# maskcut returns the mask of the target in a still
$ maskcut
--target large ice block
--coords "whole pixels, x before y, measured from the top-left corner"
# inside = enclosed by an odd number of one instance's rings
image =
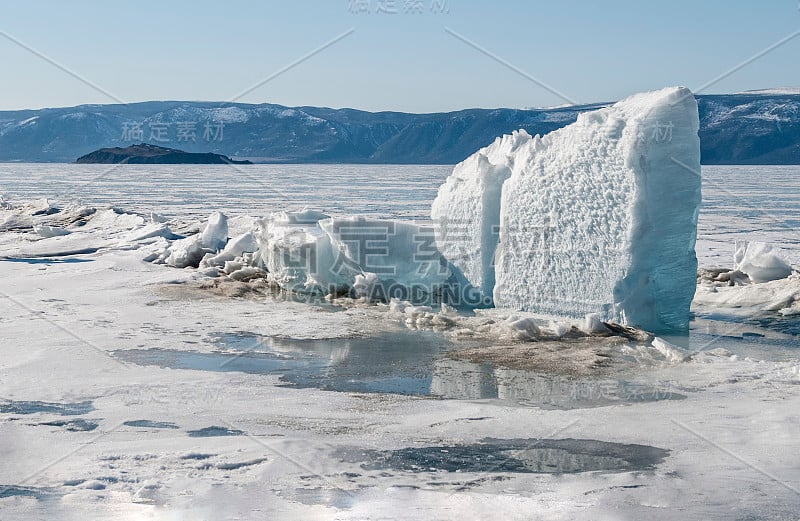
[[[500,235],[496,258],[495,306],[574,317],[590,313],[653,331],[679,330],[688,328],[689,308],[695,291],[697,262],[694,249],[701,196],[699,121],[696,100],[689,89],[677,87],[632,96],[604,109],[581,114],[577,122],[540,138],[531,139],[512,151],[507,161],[513,172],[502,188]]]

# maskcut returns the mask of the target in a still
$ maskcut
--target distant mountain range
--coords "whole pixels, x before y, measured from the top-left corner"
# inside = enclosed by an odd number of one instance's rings
[[[130,104],[95,105],[0,112],[0,162],[73,162],[79,157],[100,148],[122,146],[143,142],[193,152],[211,152],[254,162],[323,163],[454,164],[502,134],[523,128],[531,134],[544,134],[573,122],[579,113],[608,105],[604,103],[543,109],[470,109],[445,113],[419,114],[310,107],[288,107],[277,105],[210,102],[154,101]],[[800,164],[800,93],[780,89],[725,95],[698,95],[701,123],[702,163],[707,164]]]

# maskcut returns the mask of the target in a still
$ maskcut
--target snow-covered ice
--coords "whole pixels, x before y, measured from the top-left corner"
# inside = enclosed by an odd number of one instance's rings
[[[71,232],[57,226],[41,225],[34,226],[34,231],[38,234],[45,238],[55,237],[58,236],[67,235]]]
[[[198,267],[206,255],[214,255],[227,245],[228,237],[228,230],[227,217],[220,212],[214,212],[209,217],[201,233],[180,239],[175,241],[159,255],[157,260],[177,268]],[[156,229],[167,230],[163,225],[156,225]]]
[[[710,316],[747,318],[756,320],[767,318],[771,315],[792,316],[800,313],[800,273],[785,260],[778,249],[767,243],[756,241],[741,241],[736,243],[733,259],[733,268],[701,268],[698,272],[698,285],[694,303],[695,312]]]

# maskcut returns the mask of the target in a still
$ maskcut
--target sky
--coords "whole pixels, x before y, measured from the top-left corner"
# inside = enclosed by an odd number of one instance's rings
[[[438,112],[477,107],[537,107],[616,100],[632,93],[681,84],[709,94],[775,87],[800,86],[800,5],[797,0],[668,0],[549,1],[417,0],[151,1],[147,0],[118,2],[30,0],[4,3],[0,23],[0,110],[155,100],[202,100],[357,108],[372,111]]]

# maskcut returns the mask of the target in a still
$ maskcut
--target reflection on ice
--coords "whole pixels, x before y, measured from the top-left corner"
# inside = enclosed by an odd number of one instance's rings
[[[474,444],[413,447],[383,451],[345,450],[339,454],[344,461],[362,462],[361,467],[367,470],[393,470],[415,472],[478,472],[537,473],[560,474],[599,471],[614,472],[648,470],[663,462],[669,454],[669,450],[643,445],[627,444],[581,439],[486,439]]]
[[[57,264],[80,263],[92,262],[94,260],[69,256],[64,257],[58,257],[54,258],[50,257],[0,257],[0,261],[5,262],[10,262],[32,264]]]
[[[344,489],[337,488],[315,487],[313,488],[298,488],[291,492],[285,495],[290,499],[306,505],[323,505],[340,509],[350,508],[354,502],[354,494]]]
[[[25,497],[34,498],[40,500],[46,499],[52,496],[54,493],[51,489],[47,488],[11,485],[4,485],[0,484],[0,499],[12,497]]]
[[[86,401],[70,403],[34,401],[11,401],[0,402],[0,413],[17,414],[34,414],[38,413],[55,414],[69,416],[87,414],[95,409],[91,401]]]
[[[492,399],[525,406],[549,408],[580,408],[649,401],[683,399],[684,395],[650,384],[645,384],[599,375],[580,378],[558,374],[547,374],[452,359],[449,354],[459,346],[434,332],[397,329],[365,338],[297,339],[266,337],[245,333],[221,335],[215,339],[217,346],[226,350],[209,353],[159,349],[118,351],[113,354],[121,360],[138,364],[192,370],[280,375],[282,382],[287,386],[345,392],[384,393],[427,396],[449,399]]]
[[[600,407],[614,404],[684,399],[686,396],[658,386],[610,378],[579,378],[553,374],[541,374],[528,371],[494,367],[489,364],[476,364],[459,360],[443,359],[438,361],[432,384],[432,394],[445,398],[464,399],[478,399],[493,398],[525,406],[562,409]]]

